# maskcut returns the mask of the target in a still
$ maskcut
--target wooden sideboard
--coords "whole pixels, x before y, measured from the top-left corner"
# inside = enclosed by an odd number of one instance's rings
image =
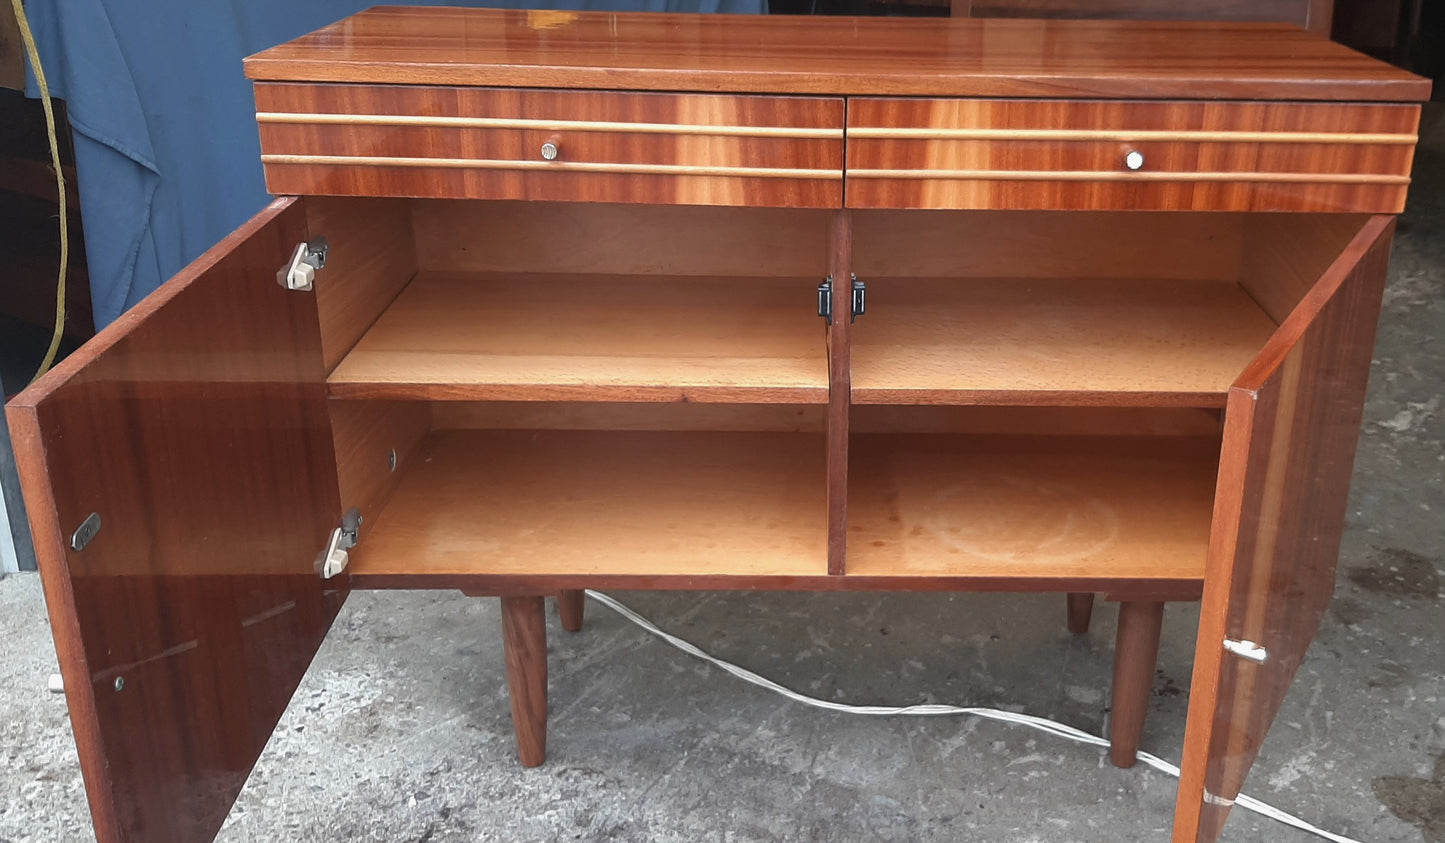
[[[1070,628],[1085,630],[1096,593],[1121,602],[1112,738],[1115,763],[1133,763],[1166,601],[1203,599],[1173,840],[1215,840],[1329,600],[1393,222],[1403,205],[1426,81],[1284,25],[1006,20],[905,21],[377,8],[247,59],[272,204],[7,406],[96,832],[101,841],[211,839],[351,588],[433,587],[501,597],[513,713],[523,764],[542,763],[547,719],[543,596],[559,595],[565,628],[581,627],[581,588],[1050,591],[1066,594]]]

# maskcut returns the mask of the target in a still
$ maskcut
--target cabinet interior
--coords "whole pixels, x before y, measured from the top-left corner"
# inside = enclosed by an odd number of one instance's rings
[[[361,587],[506,585],[511,576],[568,587],[637,584],[678,587],[880,587],[918,577],[969,580],[976,587],[1105,590],[1125,581],[1184,590],[1203,579],[1227,390],[1363,225],[1360,216],[1162,212],[855,211],[846,253],[867,290],[867,312],[834,336],[817,313],[817,284],[829,273],[832,211],[532,202],[307,198],[310,231],[328,237],[332,253],[316,284],[342,504],[359,507],[366,520],[350,569]],[[849,400],[830,403],[830,370],[851,351]],[[829,577],[829,536],[847,535],[846,577]],[[829,516],[829,498],[846,496],[846,520]]]

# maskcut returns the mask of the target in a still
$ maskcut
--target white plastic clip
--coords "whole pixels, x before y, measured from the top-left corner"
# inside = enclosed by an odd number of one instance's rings
[[[349,562],[349,552],[340,546],[343,536],[343,531],[340,527],[333,530],[326,549],[317,561],[322,579],[330,579],[341,573],[346,567]]]
[[[1231,639],[1224,639],[1223,646],[1227,652],[1252,662],[1262,664],[1267,660],[1268,654],[1265,648],[1254,642],[1247,640],[1238,641]]]
[[[330,246],[322,236],[297,245],[288,264],[277,273],[277,282],[288,290],[303,291],[313,290],[316,271],[325,265]]]

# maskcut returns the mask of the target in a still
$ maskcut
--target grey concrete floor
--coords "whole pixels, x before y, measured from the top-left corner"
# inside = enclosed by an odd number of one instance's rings
[[[565,634],[550,622],[551,714],[548,763],[525,771],[514,762],[496,603],[445,592],[353,593],[218,837],[223,841],[715,840],[1106,841],[1168,839],[1175,782],[1148,769],[1117,770],[1101,752],[1014,727],[960,718],[863,718],[804,708],[696,662],[592,603],[584,632]],[[1439,583],[1445,559],[1445,407],[1445,237],[1445,113],[1431,111],[1418,158],[1416,187],[1399,232],[1361,444],[1336,598],[1252,774],[1246,791],[1327,828],[1366,841],[1445,842],[1445,611]],[[857,703],[951,702],[1025,710],[1099,733],[1106,728],[1114,610],[1102,607],[1089,634],[1075,638],[1064,630],[1061,596],[722,594],[620,594],[663,626],[720,655],[815,696]],[[89,839],[88,816],[62,697],[44,691],[55,662],[37,578],[22,574],[0,580],[0,841]],[[1170,606],[1144,748],[1176,760],[1181,747],[1197,611],[1191,606]],[[1224,839],[1291,843],[1315,839],[1236,809]]]

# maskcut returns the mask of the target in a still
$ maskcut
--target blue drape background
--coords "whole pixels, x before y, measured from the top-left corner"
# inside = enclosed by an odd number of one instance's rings
[[[86,251],[97,328],[105,326],[266,204],[251,87],[242,75],[242,57],[299,36],[373,4],[356,0],[33,0],[25,4],[53,95],[65,100],[73,131]],[[451,4],[515,8],[633,10],[759,13],[767,9],[764,0],[495,0],[491,2]],[[27,93],[38,96],[32,77]]]

